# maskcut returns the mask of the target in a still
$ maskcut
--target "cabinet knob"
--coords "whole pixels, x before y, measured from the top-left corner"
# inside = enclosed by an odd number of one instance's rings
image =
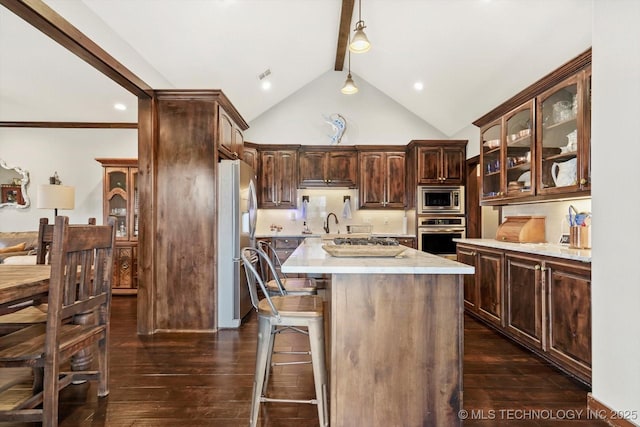
[[[535,265],[534,269],[537,270],[541,270],[541,266],[539,265]]]
[[[587,184],[587,180],[584,178],[583,177],[580,181],[580,185],[584,185]]]

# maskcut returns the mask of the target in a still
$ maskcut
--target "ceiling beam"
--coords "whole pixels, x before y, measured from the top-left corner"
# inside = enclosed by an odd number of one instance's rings
[[[84,34],[40,0],[0,0],[2,5],[79,57],[138,98],[151,98],[153,92],[152,88],[91,40]]]
[[[344,67],[344,63],[349,36],[355,0],[342,0],[342,5],[337,45],[335,65],[334,68],[335,71],[342,71]]]

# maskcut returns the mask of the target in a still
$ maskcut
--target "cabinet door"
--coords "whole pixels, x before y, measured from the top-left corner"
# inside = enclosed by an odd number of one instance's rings
[[[255,175],[257,176],[259,175],[258,166],[259,162],[258,157],[258,153],[257,149],[250,147],[244,147],[242,154],[242,158],[245,162],[251,166],[253,170]]]
[[[401,209],[405,207],[406,203],[405,190],[406,192],[405,173],[406,168],[405,163],[405,152],[390,152],[385,154],[385,199],[383,205],[384,208],[397,208]]]
[[[326,172],[327,152],[300,151],[298,172],[299,176],[299,187],[323,187],[327,185],[326,178]]]
[[[219,114],[218,125],[219,129],[218,136],[218,147],[219,153],[222,157],[230,159],[236,158],[237,154],[234,150],[234,124],[230,117],[220,108],[218,108]]]
[[[360,208],[383,208],[385,200],[385,155],[381,152],[361,152],[359,155],[360,185],[359,192]]]
[[[463,275],[464,297],[464,304],[466,309],[476,312],[477,310],[478,290],[476,285],[480,282],[477,279],[477,272],[473,275]],[[457,261],[472,266],[476,267],[476,251],[472,248],[457,244]]]
[[[517,339],[530,346],[541,349],[543,341],[542,314],[542,288],[541,263],[539,259],[526,257],[512,254],[507,254],[505,259],[506,267],[505,294],[505,322],[507,330]]]
[[[104,192],[104,223],[107,223],[109,217],[114,217],[116,226],[116,241],[128,240],[129,220],[128,222],[129,202],[129,168],[125,167],[105,167]]]
[[[481,130],[481,141],[482,145],[480,154],[481,174],[481,181],[482,185],[481,192],[481,200],[493,200],[502,198],[504,192],[504,188],[502,170],[501,166],[502,162],[502,147],[503,143],[502,134],[502,120],[498,119]],[[522,177],[525,189],[531,186],[531,177]]]
[[[477,250],[477,260],[476,277],[478,281],[478,314],[485,319],[499,326],[502,326],[503,301],[502,294],[503,269],[504,259],[502,253],[482,250]]]
[[[278,152],[278,165],[277,174],[279,183],[278,188],[278,208],[294,208],[297,206],[296,199],[297,177],[297,155],[296,151],[287,151],[283,150]]]
[[[357,153],[354,151],[338,151],[327,153],[326,160],[326,177],[328,180],[328,185],[333,186],[356,188],[357,186]]]
[[[441,172],[441,147],[420,147],[418,150],[418,174],[417,178],[420,185],[440,184],[442,175]]]
[[[464,179],[465,151],[459,148],[442,147],[442,183],[447,184],[464,185]]]
[[[547,296],[548,335],[547,350],[549,355],[582,375],[585,379],[590,380],[591,370],[591,274],[590,267],[581,263],[559,262],[553,262],[545,261]]]
[[[118,291],[135,290],[137,287],[137,276],[136,271],[137,262],[135,250],[138,248],[132,246],[117,246],[114,251],[114,268],[113,285],[114,291]]]
[[[233,128],[233,145],[232,147],[234,154],[232,155],[236,158],[242,158],[243,154],[244,142],[244,137],[241,129],[234,125]]]
[[[539,194],[552,194],[572,192],[581,190],[581,186],[579,173],[583,170],[582,159],[578,150],[583,147],[585,125],[583,112],[584,108],[584,73],[578,73],[538,97],[538,119],[537,182]]]
[[[535,139],[534,140],[532,128],[534,105],[532,100],[528,102],[505,115],[504,125],[505,133],[505,159],[503,168],[506,182],[506,197],[511,198],[516,198],[533,195],[535,191],[535,168],[531,166],[534,164],[535,156],[533,156]]]
[[[273,208],[277,206],[278,200],[277,157],[277,151],[273,150],[260,151],[260,163],[259,180],[258,203],[261,208]]]

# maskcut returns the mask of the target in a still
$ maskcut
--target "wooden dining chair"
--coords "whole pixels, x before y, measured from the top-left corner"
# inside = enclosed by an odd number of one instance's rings
[[[57,426],[59,391],[76,380],[94,380],[98,382],[97,393],[100,398],[109,394],[108,381],[109,370],[108,362],[109,321],[111,300],[111,284],[113,273],[113,251],[115,244],[115,222],[110,218],[108,225],[69,225],[67,216],[57,216],[55,225],[50,256],[51,274],[49,286],[47,320],[45,324],[32,325],[0,338],[0,375],[5,368],[36,367],[41,373],[42,382],[34,385],[34,392],[31,396],[16,403],[13,408],[0,410],[0,421],[41,422],[44,427]],[[61,367],[75,354],[84,349],[97,349],[97,366],[83,371],[63,371]],[[94,321],[78,324],[72,320],[78,316],[86,317],[87,313],[92,313]]]
[[[282,271],[282,263],[274,247],[270,242],[263,240],[258,240],[258,248],[264,252],[272,263],[274,268],[270,268],[264,261],[260,263],[262,278],[274,277],[266,282],[266,288],[271,295],[279,295],[281,286],[286,294],[295,295],[316,295],[318,287],[315,278],[292,277],[288,277]]]
[[[270,296],[265,282],[258,271],[258,262],[263,261],[274,268],[267,256],[261,249],[253,247],[241,248],[241,256],[246,274],[252,303],[258,314],[258,338],[250,420],[250,426],[256,427],[258,419],[260,404],[264,402],[282,402],[316,404],[320,426],[328,426],[327,387],[327,376],[325,362],[323,299],[316,295],[288,295]],[[267,390],[275,337],[284,328],[289,328],[306,334],[309,338],[311,359],[313,370],[315,393],[315,399],[289,399],[267,396]],[[265,297],[259,300],[258,287]]]
[[[8,314],[0,315],[0,336],[27,326],[38,323],[44,323],[47,318],[47,306],[46,301],[30,301],[25,307]],[[38,239],[36,258],[36,264],[49,264],[50,259],[49,255],[53,241],[54,225],[48,223],[48,218],[40,218],[39,222]],[[96,225],[96,218],[91,216],[88,220],[88,225]]]

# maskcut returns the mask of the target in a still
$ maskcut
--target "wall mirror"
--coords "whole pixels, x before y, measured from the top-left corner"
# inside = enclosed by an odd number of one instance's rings
[[[18,208],[27,208],[30,204],[30,199],[27,193],[27,188],[29,181],[29,172],[19,167],[10,166],[0,158],[0,208],[11,206]]]

